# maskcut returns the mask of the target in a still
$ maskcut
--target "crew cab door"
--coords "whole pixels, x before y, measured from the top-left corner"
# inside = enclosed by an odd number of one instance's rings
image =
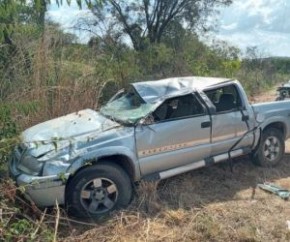
[[[211,156],[213,156],[224,153],[228,152],[239,140],[241,140],[236,146],[234,149],[250,147],[253,143],[254,138],[252,133],[248,133],[242,140],[241,139],[247,132],[253,128],[253,123],[249,120],[249,116],[247,110],[243,106],[242,100],[237,88],[234,84],[227,85],[223,86],[213,89],[205,91],[205,93],[211,101],[216,108],[216,112],[212,116],[212,145]]]
[[[204,107],[193,94],[172,98],[167,100],[156,109],[152,116],[154,120],[151,124],[145,124],[137,126],[135,132],[136,144],[141,173],[143,176],[176,167],[199,161],[209,156],[211,152],[210,147],[211,124],[209,115]]]

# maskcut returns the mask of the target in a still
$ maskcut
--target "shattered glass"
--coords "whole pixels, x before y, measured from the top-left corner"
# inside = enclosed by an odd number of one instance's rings
[[[100,113],[105,116],[117,122],[128,124],[134,124],[142,118],[146,116],[154,110],[157,106],[156,104],[146,103],[136,92],[133,88],[128,89],[123,91],[117,94],[104,106],[100,109]]]

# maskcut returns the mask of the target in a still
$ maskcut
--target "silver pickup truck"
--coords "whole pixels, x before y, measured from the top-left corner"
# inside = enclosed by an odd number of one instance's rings
[[[285,141],[290,135],[290,101],[275,102],[250,105],[241,84],[236,80],[216,78],[192,77],[180,77],[153,81],[133,83],[126,89],[119,91],[99,112],[89,109],[80,111],[39,124],[24,131],[21,136],[23,142],[15,148],[9,164],[11,175],[19,186],[25,187],[25,195],[39,206],[50,206],[56,203],[65,205],[72,214],[82,217],[96,217],[106,214],[115,209],[126,206],[131,200],[133,192],[133,184],[141,180],[159,180],[240,156],[250,154],[255,164],[263,166],[275,166],[281,161],[285,151]]]

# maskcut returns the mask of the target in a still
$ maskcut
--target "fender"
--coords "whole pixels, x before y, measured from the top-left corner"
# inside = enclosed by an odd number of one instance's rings
[[[289,121],[290,123],[290,117],[280,116],[274,116],[272,117],[266,117],[265,121],[261,125],[262,130],[263,130],[268,126],[275,123],[281,123],[283,125],[285,133],[285,140],[289,138],[290,134],[290,126]]]
[[[71,164],[67,170],[68,173],[72,174],[85,165],[87,161],[93,160],[97,161],[104,157],[117,155],[121,155],[127,157],[130,164],[133,167],[135,176],[134,179],[139,179],[141,175],[140,172],[139,163],[137,158],[135,152],[131,150],[127,147],[121,146],[114,146],[112,147],[106,147],[99,149],[94,150],[90,152],[84,153],[81,157],[77,157]]]

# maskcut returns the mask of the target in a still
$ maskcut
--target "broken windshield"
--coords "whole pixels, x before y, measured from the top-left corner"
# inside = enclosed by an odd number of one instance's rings
[[[140,120],[143,116],[144,117],[155,109],[156,105],[147,103],[141,98],[135,90],[132,87],[127,90],[124,90],[118,93],[104,106],[100,109],[100,113],[105,116],[115,121],[128,124],[133,124]]]

